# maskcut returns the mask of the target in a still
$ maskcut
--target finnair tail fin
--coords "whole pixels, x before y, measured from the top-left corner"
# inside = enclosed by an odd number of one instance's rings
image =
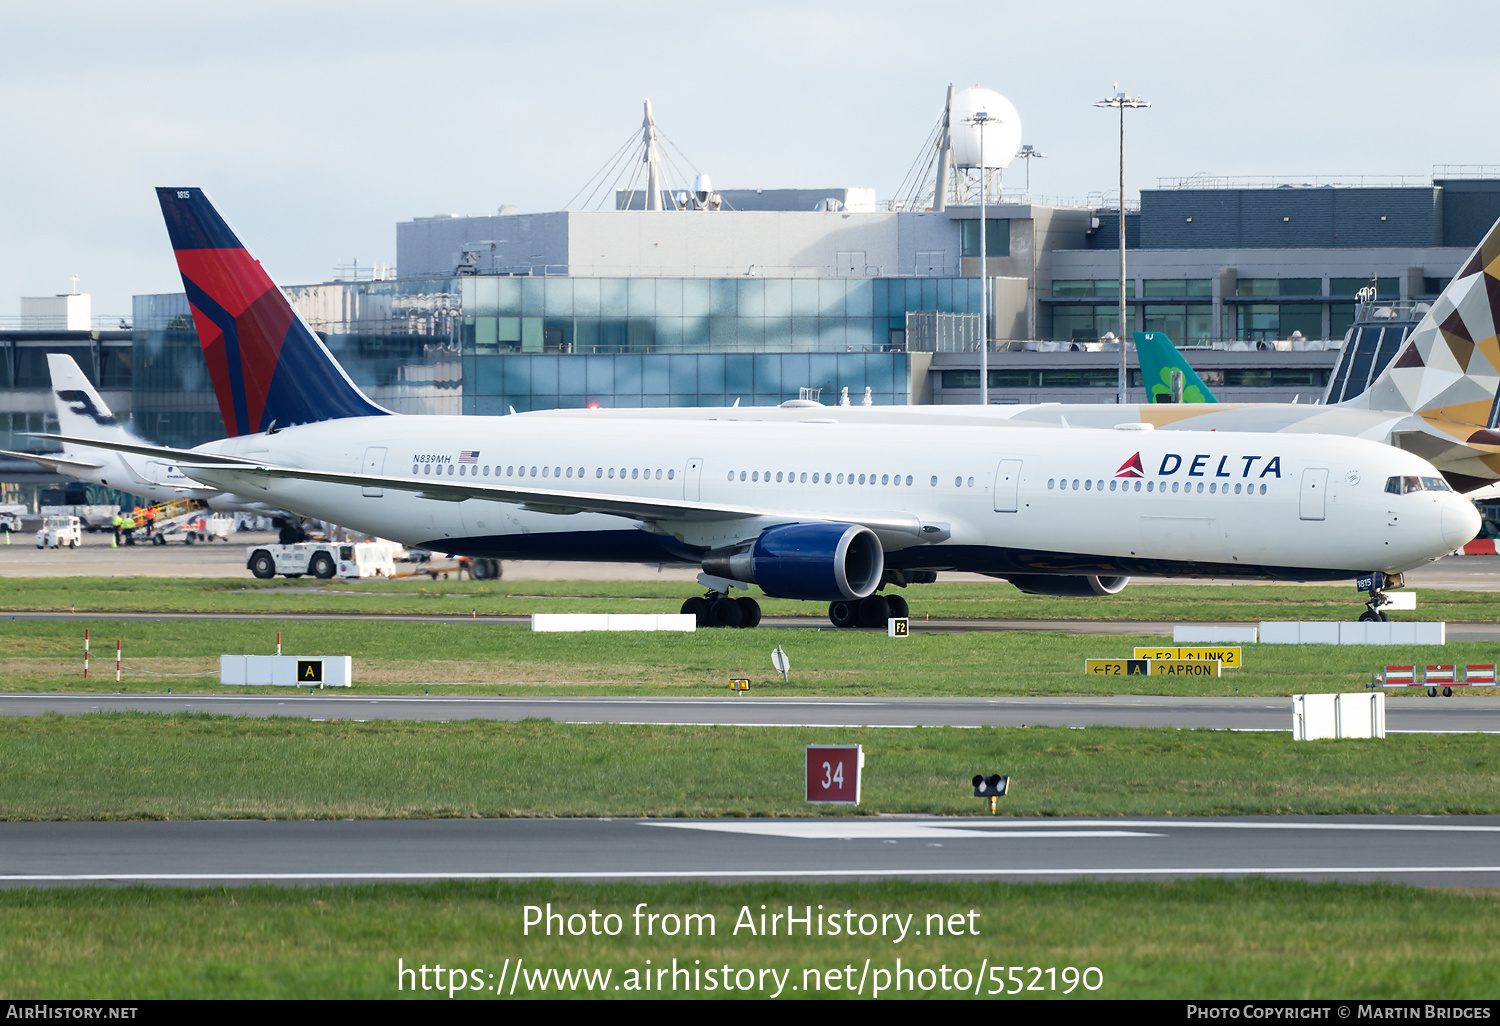
[[[71,356],[49,353],[47,358],[54,399],[54,405],[59,424],[58,433],[79,438],[114,440],[129,438],[128,432],[118,422],[105,402]]]
[[[1500,416],[1500,301],[1500,222],[1495,224],[1417,325],[1397,355],[1363,394],[1341,405],[1419,415],[1433,427],[1456,440],[1494,446],[1500,441],[1493,431]]]
[[[156,189],[227,431],[232,436],[326,420],[388,414],[360,391],[226,223],[200,188],[160,188]]]
[[[1217,399],[1164,332],[1134,332],[1134,340],[1144,386],[1151,402],[1158,402],[1157,396],[1172,396],[1171,374],[1174,370],[1181,372],[1183,379],[1182,403],[1218,403]]]

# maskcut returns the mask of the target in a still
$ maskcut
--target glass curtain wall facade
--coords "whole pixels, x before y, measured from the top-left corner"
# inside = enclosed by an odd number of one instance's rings
[[[496,414],[553,408],[730,405],[770,405],[799,397],[802,388],[820,389],[823,403],[835,402],[844,388],[856,405],[868,394],[875,405],[909,402],[909,365],[904,349],[905,314],[914,311],[978,314],[981,283],[965,278],[600,278],[465,276],[288,287],[285,291],[356,383],[376,401],[400,413]],[[184,294],[136,296],[132,377],[136,429],[157,442],[188,447],[223,435],[224,428]]]
[[[901,347],[907,311],[979,312],[978,279],[924,278],[898,279],[822,278],[566,278],[477,276],[462,278],[464,355],[559,352],[572,354],[714,352],[881,352]]]
[[[725,406],[770,406],[799,397],[803,388],[820,389],[819,400],[828,405],[837,401],[843,389],[848,389],[850,403],[862,404],[867,387],[873,405],[900,405],[909,402],[909,369],[905,352],[765,353],[634,353],[477,355],[465,357],[464,413],[490,415],[546,409],[581,408],[594,404],[609,408]]]

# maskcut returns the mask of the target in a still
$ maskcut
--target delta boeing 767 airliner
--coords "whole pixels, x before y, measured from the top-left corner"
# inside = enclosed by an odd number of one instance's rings
[[[157,191],[230,437],[188,451],[120,441],[103,446],[168,460],[194,479],[246,502],[272,505],[403,542],[476,557],[657,562],[698,566],[708,594],[684,603],[705,625],[748,625],[760,619],[754,599],[729,597],[730,587],[755,583],[766,595],[828,603],[830,620],[841,626],[882,623],[906,604],[879,591],[953,569],[1001,576],[1028,590],[1056,594],[1106,594],[1121,590],[1130,575],[1194,575],[1300,581],[1346,580],[1369,571],[1397,574],[1448,554],[1478,533],[1479,516],[1423,458],[1374,441],[1316,434],[1156,431],[1138,422],[1105,429],[1008,422],[988,424],[841,422],[839,408],[807,409],[799,418],[681,420],[523,414],[499,417],[391,415],[356,387],[198,188]]]

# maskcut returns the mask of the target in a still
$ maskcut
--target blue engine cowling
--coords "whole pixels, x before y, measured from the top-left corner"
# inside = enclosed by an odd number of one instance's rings
[[[881,582],[884,568],[883,549],[877,536],[867,528],[857,525],[819,523],[783,525],[765,530],[752,545],[734,552],[716,552],[702,563],[706,572],[758,585],[770,597],[827,601],[864,598],[873,593]]]

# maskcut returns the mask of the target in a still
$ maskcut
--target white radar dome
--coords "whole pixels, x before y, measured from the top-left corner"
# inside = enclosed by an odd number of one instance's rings
[[[953,163],[956,168],[977,168],[981,166],[980,125],[971,121],[981,111],[990,119],[983,128],[983,164],[989,168],[1006,168],[1020,148],[1022,128],[1019,114],[1009,100],[995,91],[976,86],[955,92],[952,103],[950,123]]]

